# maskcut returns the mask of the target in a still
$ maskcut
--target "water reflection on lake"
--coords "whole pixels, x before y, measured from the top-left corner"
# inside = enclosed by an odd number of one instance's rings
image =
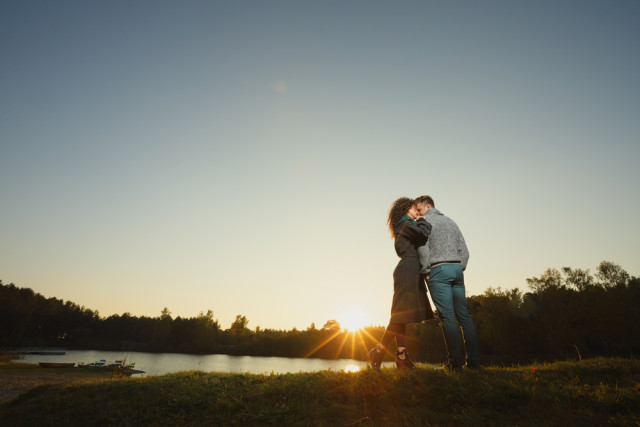
[[[195,370],[211,372],[249,373],[256,374],[311,372],[326,370],[356,372],[366,367],[368,362],[348,359],[329,360],[308,358],[307,359],[295,358],[243,356],[213,355],[197,355],[164,353],[94,351],[68,350],[65,355],[26,355],[25,359],[17,361],[22,363],[63,362],[88,363],[103,359],[109,361],[124,360],[135,363],[135,369],[143,370],[147,374],[140,374],[135,376],[160,375],[174,372]]]

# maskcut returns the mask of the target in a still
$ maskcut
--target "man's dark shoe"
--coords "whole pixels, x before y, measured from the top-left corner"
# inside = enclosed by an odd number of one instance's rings
[[[372,368],[379,372],[380,370],[381,365],[383,357],[383,353],[379,346],[376,346],[369,351],[369,357]]]
[[[403,351],[396,351],[396,365],[398,369],[412,369],[417,368],[411,360],[406,349],[401,350]]]

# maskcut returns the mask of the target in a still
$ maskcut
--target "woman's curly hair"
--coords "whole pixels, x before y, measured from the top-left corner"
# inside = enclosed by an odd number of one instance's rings
[[[409,210],[414,204],[414,200],[410,198],[406,197],[400,197],[393,203],[389,211],[387,223],[393,239],[396,237],[395,232],[395,228],[398,222]]]

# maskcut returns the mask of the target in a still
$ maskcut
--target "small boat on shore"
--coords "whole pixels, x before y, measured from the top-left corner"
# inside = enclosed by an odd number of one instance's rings
[[[75,367],[75,363],[71,362],[72,363],[60,362],[39,362],[39,366],[46,368],[71,368]]]
[[[86,364],[87,363],[78,363],[78,367],[81,368],[87,369],[102,368],[105,366],[106,362],[107,361],[103,359],[98,361]]]
[[[145,373],[145,371],[134,369],[135,363],[126,363],[126,360],[117,360],[112,363],[107,362],[107,361],[103,359],[96,362],[88,363],[78,363],[78,368],[89,369],[106,370],[111,371],[115,371],[127,376],[134,374]]]

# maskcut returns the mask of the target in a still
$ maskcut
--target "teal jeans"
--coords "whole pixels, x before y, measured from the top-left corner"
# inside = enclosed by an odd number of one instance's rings
[[[442,264],[430,269],[427,284],[433,301],[439,313],[445,340],[449,354],[449,362],[454,366],[461,367],[465,362],[465,351],[467,363],[472,366],[479,366],[479,357],[477,337],[473,321],[467,309],[463,271],[460,265],[454,264]],[[462,330],[462,337],[460,331],[460,326]],[[464,340],[464,352],[463,349],[463,338]]]

